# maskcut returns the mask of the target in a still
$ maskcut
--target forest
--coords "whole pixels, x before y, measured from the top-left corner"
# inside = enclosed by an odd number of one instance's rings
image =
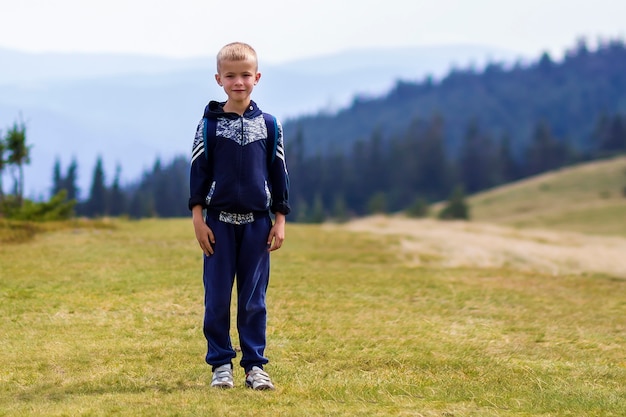
[[[324,111],[284,122],[286,156],[291,186],[292,222],[319,222],[329,219],[342,220],[371,213],[406,211],[415,215],[424,215],[430,203],[447,199],[452,195],[465,195],[573,164],[626,153],[626,48],[622,40],[604,41],[592,49],[582,39],[558,62],[545,53],[534,62],[506,65],[494,62],[479,70],[474,68],[455,68],[439,81],[429,77],[421,81],[399,80],[386,95],[379,97],[355,97],[350,106],[332,114]],[[151,168],[130,185],[120,186],[120,166],[111,182],[105,178],[102,158],[98,159],[92,173],[92,184],[89,190],[77,190],[78,160],[64,168],[57,162],[52,173],[51,197],[61,195],[65,202],[74,202],[73,209],[78,216],[178,217],[187,215],[189,155],[179,155],[166,162],[158,158]],[[11,158],[1,157],[0,173],[14,165],[11,172],[20,172],[19,167],[28,162],[28,147],[22,142],[22,152]],[[0,141],[0,151],[11,150],[10,141],[26,135],[17,123]],[[14,200],[20,200],[20,176],[15,175]]]

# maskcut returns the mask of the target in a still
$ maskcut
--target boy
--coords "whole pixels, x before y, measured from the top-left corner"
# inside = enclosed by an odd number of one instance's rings
[[[208,343],[206,362],[212,366],[213,376],[211,386],[225,388],[234,387],[232,361],[236,356],[229,334],[231,293],[236,275],[237,285],[237,325],[242,356],[240,363],[246,374],[245,382],[248,387],[259,390],[275,388],[263,367],[269,361],[264,355],[266,344],[266,310],[265,297],[269,279],[270,252],[281,248],[285,237],[285,217],[290,211],[288,199],[288,177],[284,157],[282,126],[276,121],[276,155],[270,163],[266,153],[273,151],[268,145],[268,129],[262,112],[250,97],[261,76],[255,50],[245,43],[235,42],[225,46],[218,52],[216,81],[225,91],[228,99],[224,102],[211,101],[205,108],[204,117],[214,121],[215,132],[206,132],[212,143],[206,145],[211,156],[205,155],[203,132],[205,124],[201,121],[196,131],[191,161],[189,205],[196,237],[204,254],[203,280],[205,293],[205,310],[203,331]],[[269,212],[275,215],[273,225]]]

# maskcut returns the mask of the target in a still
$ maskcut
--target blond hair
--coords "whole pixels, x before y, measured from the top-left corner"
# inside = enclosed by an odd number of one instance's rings
[[[249,59],[254,60],[256,66],[258,67],[258,61],[256,51],[249,45],[245,43],[241,42],[233,42],[226,45],[221,48],[217,55],[217,68],[218,74],[220,71],[220,66],[221,62],[226,61],[243,61]]]

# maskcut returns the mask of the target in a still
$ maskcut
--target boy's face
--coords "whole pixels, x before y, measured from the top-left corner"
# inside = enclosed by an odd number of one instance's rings
[[[216,80],[219,85],[223,87],[226,94],[231,101],[241,102],[248,101],[255,85],[260,79],[261,75],[257,70],[257,62],[253,59],[248,59],[236,61],[225,60],[220,63],[219,73],[215,75]]]

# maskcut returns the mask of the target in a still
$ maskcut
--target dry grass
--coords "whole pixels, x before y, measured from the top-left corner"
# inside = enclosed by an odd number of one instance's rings
[[[75,230],[84,229],[106,229],[114,227],[114,223],[109,219],[90,219],[78,218],[66,221],[35,222],[29,221],[11,220],[0,217],[0,243],[5,244],[10,244],[25,243],[33,240],[37,235],[65,229],[71,229]]]
[[[543,230],[528,230],[490,224],[473,222],[442,222],[428,219],[415,220],[398,217],[378,216],[356,220],[341,226],[325,226],[340,229],[401,236],[400,247],[407,261],[412,264],[418,265],[452,267],[505,268],[544,274],[600,273],[622,278],[626,278],[626,238],[606,236],[591,236],[578,233]]]

